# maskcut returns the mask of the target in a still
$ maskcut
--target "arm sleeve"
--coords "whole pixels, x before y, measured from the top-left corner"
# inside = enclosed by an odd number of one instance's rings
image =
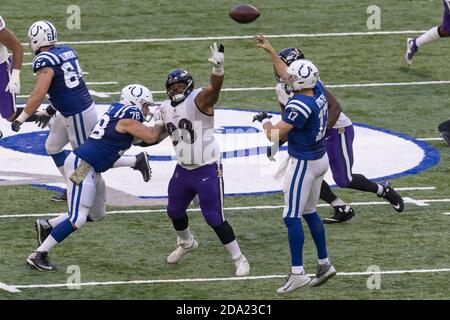
[[[300,129],[304,127],[305,124],[311,113],[311,109],[307,105],[300,101],[296,100],[292,100],[287,104],[285,112],[283,116],[283,121],[296,127]]]

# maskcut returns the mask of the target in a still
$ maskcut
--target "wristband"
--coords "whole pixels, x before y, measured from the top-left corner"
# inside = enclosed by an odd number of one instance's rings
[[[29,115],[24,111],[22,111],[20,115],[14,120],[17,121],[21,123],[23,123],[31,116]]]
[[[212,71],[212,75],[213,74],[217,76],[223,76],[224,74],[224,69],[222,65],[221,67],[215,68],[217,67],[213,67]]]

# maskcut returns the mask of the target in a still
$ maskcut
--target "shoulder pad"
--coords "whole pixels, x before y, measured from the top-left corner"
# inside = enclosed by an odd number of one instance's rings
[[[35,72],[42,68],[47,67],[56,66],[60,64],[61,63],[61,59],[57,56],[54,54],[50,52],[42,52],[35,57],[33,61],[33,71]]]

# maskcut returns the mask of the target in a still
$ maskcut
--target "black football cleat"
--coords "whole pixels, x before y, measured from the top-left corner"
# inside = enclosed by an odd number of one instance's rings
[[[152,175],[151,168],[149,162],[147,153],[146,152],[142,152],[136,155],[136,162],[134,168],[134,170],[139,170],[142,174],[144,181],[147,182],[151,179],[151,173]]]
[[[404,202],[401,196],[397,193],[389,182],[390,181],[385,181],[385,182],[381,184],[384,188],[383,192],[381,196],[389,202],[397,212],[402,212],[404,209]]]
[[[56,202],[60,202],[67,201],[67,190],[64,191],[58,194],[51,197],[50,198],[51,201]]]
[[[35,227],[37,235],[38,245],[40,246],[50,234],[53,228],[51,226],[48,222],[48,220],[39,219],[35,221]]]
[[[26,260],[28,265],[40,271],[56,271],[57,267],[54,265],[49,263],[48,256],[48,252],[38,252],[36,251],[31,254]]]
[[[330,217],[326,218],[323,219],[323,223],[330,224],[343,222],[352,219],[355,215],[353,208],[350,205],[346,204],[347,205],[338,206],[334,207],[334,211]]]

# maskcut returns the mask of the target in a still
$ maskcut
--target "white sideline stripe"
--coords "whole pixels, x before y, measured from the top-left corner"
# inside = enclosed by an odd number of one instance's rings
[[[417,138],[417,140],[422,141],[440,141],[443,139],[439,137],[440,138]]]
[[[167,42],[190,41],[222,40],[229,40],[252,39],[256,36],[254,35],[247,35],[243,36],[219,36],[197,37],[162,38],[127,39],[105,40],[74,41],[64,41],[58,43],[65,44],[102,44],[125,43],[135,43],[158,42]],[[287,34],[269,35],[265,35],[266,38],[299,38],[322,37],[351,36],[367,36],[388,35],[411,34],[418,34],[423,33],[427,30],[402,30],[400,31],[385,31],[363,32],[351,32],[329,33],[309,33]],[[23,43],[24,47],[29,43]]]
[[[373,87],[400,86],[424,85],[441,84],[450,84],[450,80],[443,80],[439,81],[433,81],[411,82],[385,83],[375,83],[353,84],[331,85],[327,85],[328,88],[350,88]],[[275,90],[275,87],[244,87],[242,88],[224,88],[220,90],[223,92],[227,92],[250,91],[258,91]],[[115,91],[113,92],[96,92],[94,93],[105,95],[118,95],[122,93],[119,91]],[[166,94],[166,91],[152,91],[153,94]],[[17,98],[28,98],[30,95],[18,95]],[[435,138],[429,138],[434,139],[440,140],[441,139]]]
[[[22,292],[13,286],[8,285],[4,283],[0,282],[0,290],[4,290],[7,291],[11,293],[15,293]]]
[[[0,218],[14,218],[31,217],[58,216],[62,214],[67,214],[67,212],[62,212],[60,213],[48,213],[26,214],[0,214]],[[127,210],[107,211],[106,213],[109,215],[118,214],[141,213],[165,213],[167,209],[143,209],[141,210]],[[284,205],[277,205],[273,206],[260,206],[238,207],[233,207],[223,208],[224,211],[253,210],[280,209],[284,208]],[[430,199],[416,200],[405,196],[405,203],[411,203],[416,204],[416,203],[439,202],[450,202],[450,199]],[[379,205],[391,205],[387,202],[383,201],[381,202],[360,202],[348,203],[352,206]],[[189,212],[199,212],[202,210],[199,208],[192,208],[186,210]],[[328,207],[330,204],[318,204],[318,207]]]
[[[264,276],[232,277],[212,278],[172,279],[142,280],[118,281],[92,282],[81,283],[76,285],[83,286],[119,285],[134,284],[147,284],[170,283],[208,282],[223,281],[234,281],[255,280],[268,279],[283,278],[287,275],[266,275]],[[351,276],[380,275],[393,275],[397,274],[420,273],[450,272],[450,268],[446,268],[442,269],[429,269],[407,270],[397,270],[374,272],[338,272],[336,276]],[[62,283],[64,284],[46,284],[24,285],[13,285],[14,288],[26,289],[35,288],[53,288],[74,286],[74,284]],[[307,274],[311,277],[315,274]]]
[[[441,213],[444,215],[450,215],[450,212],[444,212],[446,213]]]

